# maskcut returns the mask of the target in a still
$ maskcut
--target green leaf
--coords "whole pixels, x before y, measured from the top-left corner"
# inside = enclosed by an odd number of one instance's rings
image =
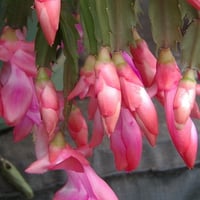
[[[90,0],[80,0],[79,5],[80,3],[80,15],[81,23],[83,28],[84,34],[84,45],[86,49],[86,51],[90,54],[97,54],[97,39],[96,39],[94,19],[91,12],[90,11],[91,7],[90,6]]]
[[[96,7],[97,17],[96,19],[94,18],[95,27],[97,25],[99,25],[101,36],[101,40],[100,42],[101,46],[110,46],[110,27],[109,20],[107,12],[107,1],[105,0],[96,0],[95,3],[96,3]],[[98,21],[96,24],[97,19]]]
[[[161,0],[163,1],[157,0],[150,0],[149,5],[149,16],[151,21],[153,38],[156,44],[157,44],[157,48],[164,47],[171,47],[169,48],[175,47],[178,41],[180,41],[181,37],[180,29],[181,25],[182,24],[180,11],[178,7],[179,5],[177,0]]]
[[[6,1],[7,5],[5,15],[6,23],[13,28],[19,28],[21,29],[25,26],[27,26],[27,21],[29,16],[30,18],[32,11],[31,7],[33,4],[33,0],[8,0]]]
[[[111,43],[111,47],[116,51],[121,50],[127,48],[127,45],[133,40],[132,33],[132,27],[136,26],[137,20],[137,11],[140,10],[135,8],[139,5],[137,4],[139,3],[134,0],[117,0],[119,1],[111,0],[107,0],[107,14],[109,18],[110,27]]]
[[[52,47],[50,46],[49,45],[46,39],[40,26],[38,25],[39,26],[37,32],[35,42],[36,61],[37,66],[45,67],[49,67],[51,63],[56,61],[56,52],[58,43],[58,39],[56,37],[56,39],[53,46]]]
[[[181,58],[183,65],[184,66],[189,67],[196,68],[200,69],[200,61],[199,57],[200,49],[200,22],[199,20],[195,20],[189,27],[186,32],[186,33],[183,38],[183,40],[181,44]]]
[[[3,158],[0,158],[0,172],[1,174],[5,179],[7,181],[19,191],[24,194],[27,198],[28,199],[32,199],[34,195],[32,189],[24,178],[16,167],[9,161]]]
[[[75,27],[76,22],[77,23],[75,19],[72,15],[70,10],[68,10],[68,7],[66,2],[62,2],[62,6],[60,22],[60,35],[64,45],[64,54],[66,58],[65,64],[64,67],[64,75],[63,79],[64,83],[64,92],[65,98],[71,90],[75,83],[77,79],[78,71],[78,62],[77,41],[79,37],[78,33]]]

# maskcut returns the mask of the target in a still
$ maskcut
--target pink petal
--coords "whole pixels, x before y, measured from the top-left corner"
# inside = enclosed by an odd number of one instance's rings
[[[3,116],[8,124],[12,124],[13,125],[19,122],[23,117],[27,111],[32,99],[33,93],[32,87],[30,81],[24,72],[20,70],[17,67],[13,66],[9,69],[11,69],[10,74],[7,81],[3,86],[1,90],[2,99],[3,111]],[[4,74],[2,70],[1,79],[3,79]]]

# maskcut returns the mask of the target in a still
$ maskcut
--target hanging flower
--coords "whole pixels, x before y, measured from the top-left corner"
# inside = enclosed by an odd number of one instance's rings
[[[116,52],[113,57],[115,63],[117,67],[118,76],[119,76],[122,94],[124,104],[128,107],[131,112],[132,112],[141,128],[149,141],[151,145],[155,145],[157,134],[158,136],[158,123],[157,114],[154,106],[141,81],[134,72],[131,68],[125,61],[123,57],[120,52]]]
[[[51,80],[49,78],[46,69],[42,67],[40,67],[38,73],[36,83],[35,85],[38,99],[39,99],[41,114],[44,124],[49,135],[49,139],[50,141],[52,137],[58,122],[60,113],[59,108],[59,102],[57,94],[54,86]]]
[[[107,133],[108,134],[112,134],[114,130],[119,116],[121,104],[121,95],[119,78],[118,77],[114,63],[111,60],[109,52],[107,48],[102,48],[99,53],[97,61],[95,67],[96,77],[95,88],[95,92],[97,96],[98,105],[100,113],[102,117],[104,126]]]

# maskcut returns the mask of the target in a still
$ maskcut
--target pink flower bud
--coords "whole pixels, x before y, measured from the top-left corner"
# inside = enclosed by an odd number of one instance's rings
[[[121,104],[121,95],[119,78],[118,77],[114,63],[111,60],[109,52],[107,48],[102,48],[99,53],[97,61],[95,67],[96,77],[95,88],[95,92],[97,96],[98,105],[100,113],[102,117],[104,126],[107,133],[111,134],[114,130],[119,116]]]

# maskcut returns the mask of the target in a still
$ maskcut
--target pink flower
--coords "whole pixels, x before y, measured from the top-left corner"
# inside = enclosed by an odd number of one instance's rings
[[[60,15],[61,4],[61,0],[35,0],[35,6],[38,19],[40,23],[42,29],[47,40],[49,44],[50,45],[52,46],[54,42],[57,30],[58,30]]]
[[[37,70],[35,65],[34,42],[30,42],[24,41],[23,35],[25,37],[23,33],[19,30],[13,30],[12,28],[8,27],[4,27],[4,28],[1,35],[0,44],[0,59],[5,62],[9,62],[11,65],[15,65],[16,66],[23,71],[29,76],[36,76],[37,72]]]
[[[80,78],[73,90],[72,90],[68,96],[68,100],[70,100],[77,96],[79,96],[81,100],[82,99],[88,96],[95,96],[94,92],[95,76],[94,66],[96,61],[96,59],[94,56],[90,55],[89,55],[86,60],[84,65],[80,72]]]
[[[176,94],[174,98],[173,111],[174,109],[174,119],[176,124],[176,128],[178,129],[182,129],[184,126],[190,115],[192,109],[194,105],[196,94],[196,83],[193,70],[192,69],[188,69],[184,74],[183,78],[180,81],[177,88]]]
[[[71,111],[68,118],[67,125],[69,132],[72,138],[78,147],[82,146],[87,145],[88,141],[88,129],[87,124],[79,108],[74,104],[73,103]]]
[[[157,69],[155,77],[155,79],[158,89],[158,91],[166,91],[172,89],[173,87],[177,87],[177,85],[179,81],[181,78],[181,74],[179,69],[176,63],[175,59],[172,54],[170,49],[168,48],[164,49],[164,48],[160,50],[157,63]]]
[[[187,0],[188,3],[192,5],[195,9],[200,10],[200,0]]]
[[[103,122],[107,134],[111,134],[114,130],[119,116],[121,104],[121,95],[119,78],[118,77],[114,63],[111,60],[109,52],[107,48],[102,48],[99,53],[97,61],[95,66],[96,78],[95,87],[95,91],[97,96],[98,106]]]
[[[157,134],[158,136],[158,123],[157,114],[154,106],[141,81],[134,72],[131,68],[125,61],[122,56],[120,52],[116,52],[114,56],[113,57],[115,63],[117,67],[118,76],[119,76],[122,94],[124,104],[125,104],[133,114],[135,116],[136,120],[145,134],[151,145],[155,145]]]
[[[198,141],[197,138],[197,132],[195,126],[190,118],[188,118],[186,122],[184,127],[181,129],[177,129],[175,125],[175,123],[173,111],[173,102],[176,92],[176,88],[170,90],[165,93],[166,100],[165,101],[165,108],[167,123],[171,138],[177,150],[189,168],[192,168],[194,164],[196,158]]]
[[[136,67],[139,71],[143,82],[145,87],[150,87],[153,83],[154,78],[156,71],[156,59],[149,49],[147,44],[139,35],[136,31],[137,30],[133,30],[133,34],[135,41],[135,46],[133,45],[130,46],[130,50],[133,58],[133,61]]]
[[[56,193],[53,200],[73,200],[77,199],[77,200],[81,199],[86,200],[90,199],[105,200],[110,199],[117,200],[117,197],[107,184],[99,177],[98,177],[94,171],[89,165],[88,161],[84,158],[82,154],[68,146],[63,146],[63,144],[59,145],[59,138],[57,138],[50,146],[51,149],[49,153],[54,155],[53,159],[49,160],[50,156],[52,159],[52,155],[45,156],[31,164],[26,170],[26,172],[31,173],[43,173],[49,170],[55,170],[60,169],[65,170],[68,177],[68,182],[58,191]]]
[[[120,116],[115,130],[111,136],[110,138],[111,148],[114,154],[116,168],[119,170],[124,170],[129,171],[133,170],[137,168],[140,162],[142,151],[142,134],[140,128],[128,109],[122,107],[121,110]]]
[[[50,141],[52,137],[58,122],[60,113],[59,110],[59,102],[57,94],[54,86],[52,82],[49,78],[45,68],[40,67],[39,69],[37,78],[36,83],[36,90],[40,105],[40,108],[43,122],[49,135],[49,136]]]

